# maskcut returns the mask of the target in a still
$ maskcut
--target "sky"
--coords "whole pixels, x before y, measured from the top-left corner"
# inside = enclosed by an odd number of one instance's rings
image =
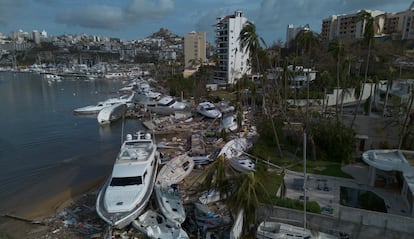
[[[285,43],[286,29],[287,25],[302,26],[308,24],[314,32],[320,33],[322,20],[332,15],[349,14],[362,9],[369,10],[378,10],[386,12],[398,12],[406,10],[410,7],[411,0],[0,0],[0,32],[7,36],[20,29],[28,32],[45,30],[48,34],[56,36],[64,34],[86,34],[120,38],[126,40],[143,39],[162,28],[166,28],[176,34],[182,36],[192,31],[206,32],[208,42],[214,42],[214,26],[217,17],[232,15],[237,10],[241,10],[246,18],[255,24],[258,35],[269,45],[280,40]]]

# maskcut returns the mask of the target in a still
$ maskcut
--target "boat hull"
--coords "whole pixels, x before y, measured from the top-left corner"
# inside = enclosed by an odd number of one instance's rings
[[[187,239],[189,238],[188,234],[177,224],[169,220],[163,216],[151,210],[148,210],[132,222],[132,226],[139,231],[145,234],[150,238],[153,239],[168,238]]]
[[[104,204],[104,196],[105,192],[104,188],[108,187],[110,180],[107,181],[102,190],[99,192],[96,204],[96,208],[97,212],[101,219],[102,219],[107,223],[112,226],[116,228],[121,229],[128,225],[143,212],[148,203],[154,187],[155,183],[155,176],[151,183],[151,185],[149,185],[149,189],[146,193],[143,200],[131,211],[123,213],[111,213],[106,210]],[[158,167],[158,160],[156,160],[156,164],[154,168],[152,174],[156,174]]]
[[[178,190],[174,189],[171,187],[166,187],[156,186],[154,189],[158,206],[162,214],[169,220],[177,222],[181,224],[185,221],[186,215],[183,203],[181,197],[181,195]]]
[[[99,124],[110,124],[110,123],[119,119],[124,115],[127,109],[127,105],[122,103],[123,104],[117,104],[110,106],[104,108],[98,113],[97,120]]]
[[[128,140],[123,143],[112,173],[99,192],[96,201],[96,211],[100,218],[113,227],[121,229],[129,224],[143,212],[149,201],[152,194],[160,161],[156,145],[153,141],[150,145],[147,139],[147,144],[143,145],[136,141],[132,140]],[[129,184],[118,185],[121,174],[125,175],[121,179],[128,179],[134,175],[139,176],[143,174],[145,178],[137,185],[143,185],[139,192],[130,200],[122,201],[117,201],[125,195],[130,195],[126,188]],[[148,154],[146,155],[141,151],[137,150],[147,150]],[[112,185],[114,179],[118,183]],[[138,151],[133,151],[134,148]]]

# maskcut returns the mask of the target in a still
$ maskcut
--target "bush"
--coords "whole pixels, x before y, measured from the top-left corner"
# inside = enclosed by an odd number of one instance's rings
[[[304,205],[303,201],[294,199],[286,198],[282,199],[276,199],[274,203],[274,204],[278,206],[283,207],[299,210],[303,210],[304,206]],[[306,210],[307,212],[316,213],[320,214],[321,209],[318,203],[314,201],[307,201],[307,206]]]
[[[321,160],[326,160],[336,162],[347,162],[352,156],[354,152],[354,148],[355,142],[354,135],[353,131],[349,128],[341,124],[337,124],[332,122],[321,121],[315,122],[311,125],[315,144],[317,148],[317,158]]]

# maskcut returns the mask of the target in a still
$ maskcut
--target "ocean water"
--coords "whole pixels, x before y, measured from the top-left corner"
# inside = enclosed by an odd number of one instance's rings
[[[99,125],[95,116],[79,116],[73,114],[73,109],[84,106],[93,104],[111,97],[119,96],[116,91],[123,86],[123,82],[118,80],[99,80],[89,81],[78,79],[64,79],[59,82],[55,81],[49,82],[38,74],[24,73],[0,72],[0,204],[9,200],[16,194],[20,193],[37,184],[47,181],[47,177],[54,172],[61,172],[70,167],[79,169],[75,179],[70,179],[74,183],[110,172],[113,162],[121,144],[122,135],[135,132],[143,128],[140,120],[130,119],[122,120],[105,127]],[[62,182],[63,187],[68,186]]]

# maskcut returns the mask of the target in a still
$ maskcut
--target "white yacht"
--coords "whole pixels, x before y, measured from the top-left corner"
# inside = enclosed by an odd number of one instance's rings
[[[129,133],[122,145],[113,167],[112,173],[102,188],[99,192],[96,202],[96,209],[99,216],[107,223],[117,228],[122,228],[126,226],[141,214],[148,202],[154,187],[159,161],[159,154],[157,150],[156,145],[149,133],[138,132],[134,137]]]
[[[119,97],[111,98],[108,99],[104,101],[99,102],[95,105],[91,105],[75,109],[74,112],[76,114],[96,114],[100,112],[103,108],[116,104],[122,103],[126,104],[128,108],[132,107],[135,103],[135,93],[131,93],[130,95],[124,95]]]
[[[196,109],[198,113],[206,117],[215,119],[216,118],[220,118],[222,115],[221,111],[218,109],[216,107],[213,103],[209,102],[200,102]]]
[[[120,103],[112,105],[111,105],[102,109],[99,113],[98,112],[97,119],[98,123],[102,125],[106,124],[110,124],[110,123],[119,119],[125,114],[127,109],[127,105],[124,103]]]
[[[160,97],[159,100],[152,100],[148,98],[147,100],[139,102],[140,104],[150,111],[154,113],[163,114],[167,114],[165,115],[171,114],[175,112],[184,111],[189,109],[188,105],[182,102],[177,101],[171,96],[166,96]]]

